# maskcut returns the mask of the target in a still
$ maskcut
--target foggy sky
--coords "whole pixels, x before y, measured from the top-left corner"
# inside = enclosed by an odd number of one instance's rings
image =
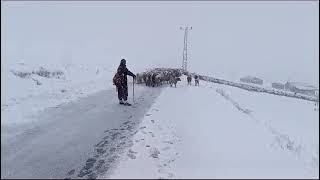
[[[236,80],[245,75],[254,75],[269,81],[276,81],[283,82],[288,80],[308,82],[319,87],[319,2],[184,2],[72,2],[42,2],[1,2],[1,39],[2,47],[1,64],[9,64],[19,60],[28,63],[64,63],[71,60],[73,64],[82,63],[98,66],[102,64],[112,67],[117,67],[121,58],[126,58],[133,71],[143,71],[146,67],[163,66],[180,67],[182,62],[183,32],[178,27],[188,25],[194,27],[189,33],[189,70],[221,78]]]

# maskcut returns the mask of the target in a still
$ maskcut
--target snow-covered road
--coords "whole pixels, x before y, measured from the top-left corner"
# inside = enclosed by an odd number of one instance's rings
[[[117,101],[117,96],[114,88],[96,93],[89,96],[70,103],[63,104],[59,106],[47,109],[33,117],[34,121],[20,126],[1,126],[1,178],[61,178],[77,176],[82,177],[89,174],[86,170],[86,161],[91,157],[96,158],[105,153],[93,146],[104,140],[106,130],[117,129],[121,132],[133,130],[142,118],[151,105],[161,92],[161,88],[148,88],[137,86],[135,90],[136,101],[135,106],[131,107],[120,106]],[[119,129],[124,123],[129,126],[125,129]],[[108,143],[104,143],[104,146],[111,146],[112,140]],[[107,171],[108,166],[103,168],[102,172]],[[127,141],[133,136],[127,136]],[[129,92],[131,99],[132,88]],[[125,123],[130,120],[130,124]],[[118,134],[112,136],[120,135]]]

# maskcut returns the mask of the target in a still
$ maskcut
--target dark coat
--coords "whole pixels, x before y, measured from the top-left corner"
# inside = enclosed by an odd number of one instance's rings
[[[117,73],[122,76],[121,81],[121,85],[125,87],[127,87],[127,75],[131,76],[135,78],[135,76],[132,72],[127,69],[125,64],[120,64],[117,70]]]

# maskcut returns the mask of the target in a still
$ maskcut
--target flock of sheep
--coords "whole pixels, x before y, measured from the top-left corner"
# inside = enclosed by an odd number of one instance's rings
[[[170,86],[175,85],[175,88],[177,83],[177,82],[182,80],[179,78],[183,73],[184,72],[180,69],[168,68],[157,68],[144,72],[136,74],[137,84],[140,84],[145,83],[146,86],[155,87],[162,86],[160,85],[166,84],[170,84]]]

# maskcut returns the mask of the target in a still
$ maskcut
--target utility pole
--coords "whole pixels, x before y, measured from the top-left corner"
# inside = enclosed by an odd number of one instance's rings
[[[180,30],[184,30],[184,42],[183,55],[182,68],[184,71],[188,71],[187,70],[188,65],[187,67],[188,60],[187,62],[188,59],[187,54],[188,56],[187,52],[188,36],[188,30],[192,30],[192,27],[185,26],[187,27],[180,27]]]

